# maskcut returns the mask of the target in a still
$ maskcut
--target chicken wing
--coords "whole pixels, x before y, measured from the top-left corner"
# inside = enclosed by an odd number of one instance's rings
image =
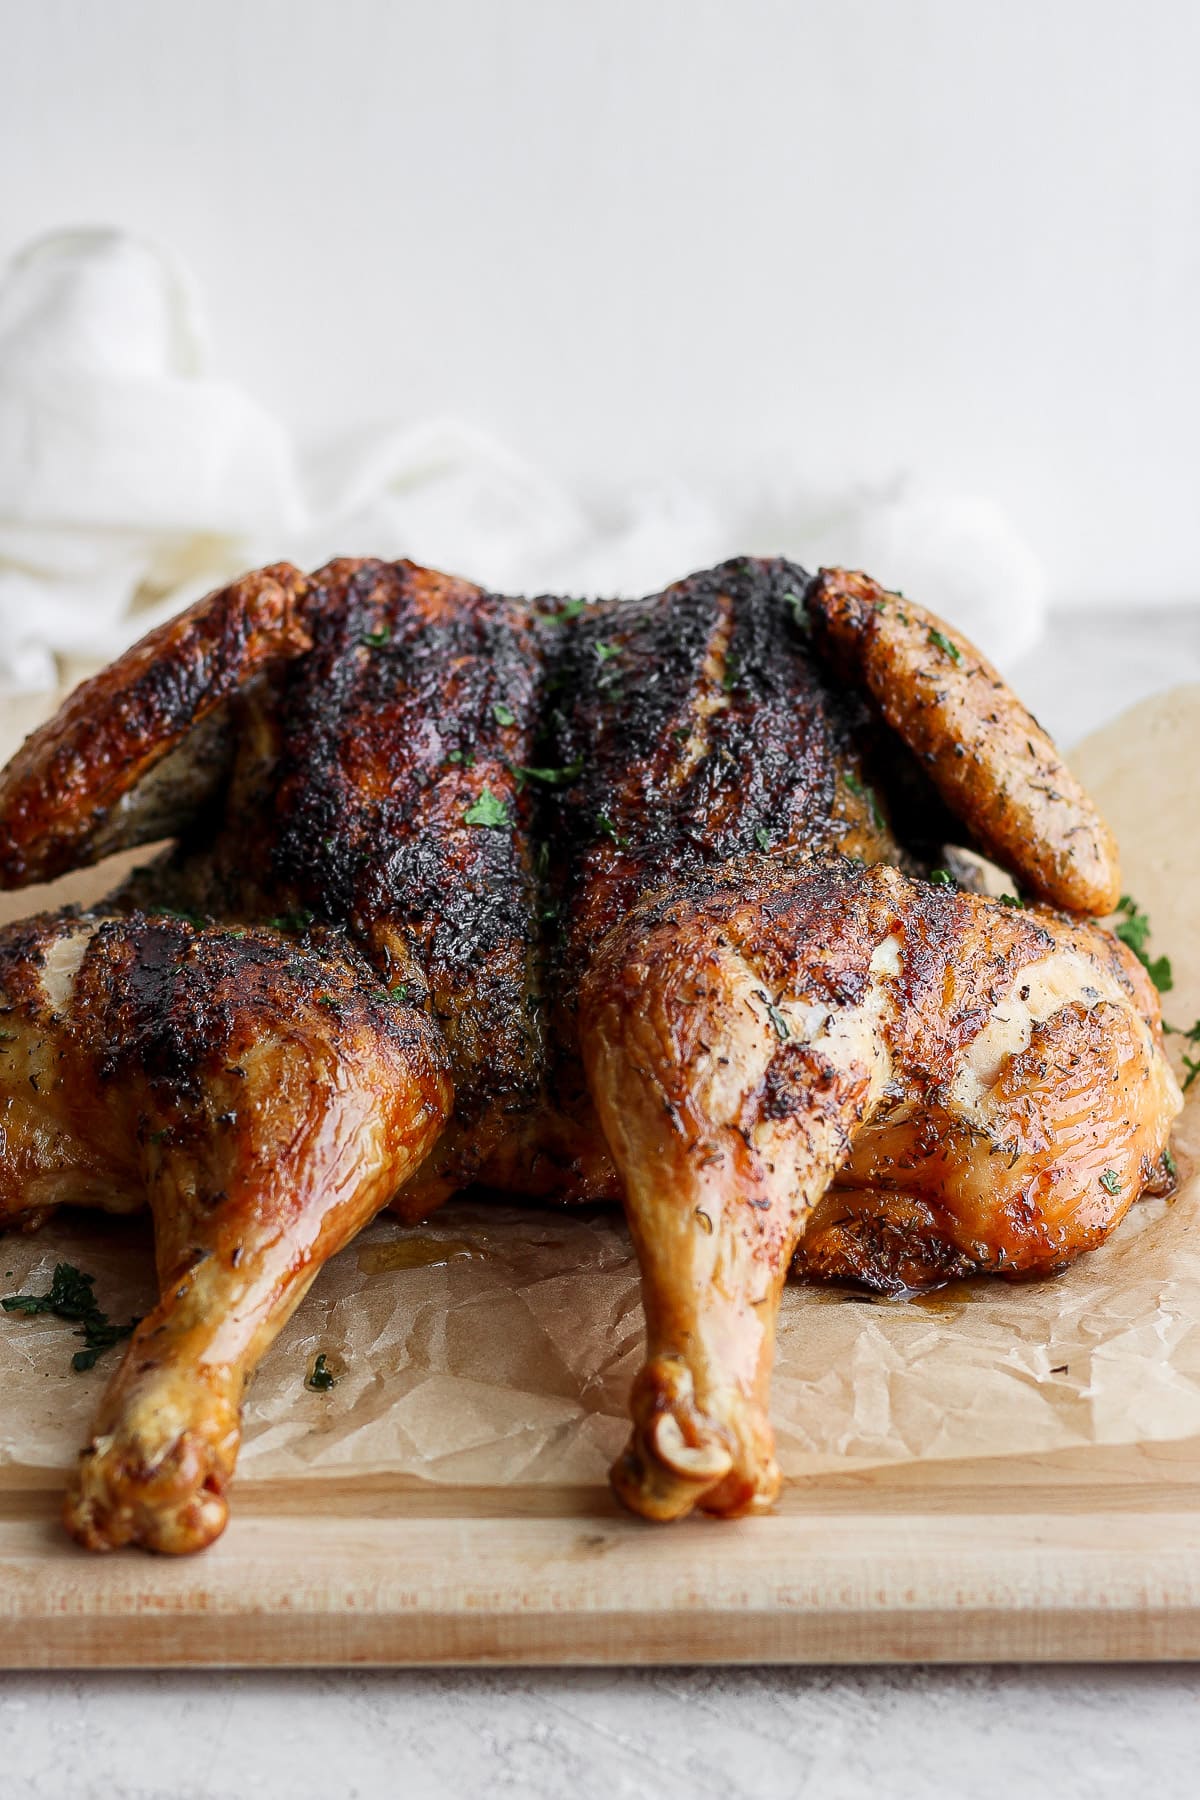
[[[78,686],[51,720],[33,733],[0,774],[0,883],[7,888],[49,881],[119,850],[180,832],[214,794],[229,766],[234,745],[226,716],[230,700],[270,669],[312,647],[301,616],[306,580],[287,564],[248,575],[152,631],[113,666]]]
[[[807,606],[817,646],[843,678],[866,687],[887,723],[919,759],[949,807],[973,831],[988,855],[1015,875],[1033,896],[1073,912],[1103,916],[1115,908],[1120,890],[1119,860],[1110,830],[1041,727],[979,651],[941,619],[858,573],[823,571],[808,589]]]

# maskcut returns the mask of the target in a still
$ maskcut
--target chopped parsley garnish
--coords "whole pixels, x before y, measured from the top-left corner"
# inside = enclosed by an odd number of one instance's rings
[[[1018,895],[1012,894],[1002,894],[997,897],[1000,904],[1004,906],[1019,909],[1024,909],[1024,902]]]
[[[208,922],[204,916],[187,910],[165,907],[159,907],[158,912],[159,916],[184,922],[196,928],[203,928]]]
[[[496,722],[503,727],[509,727],[516,724],[516,716],[510,707],[505,702],[495,702],[492,707],[493,716]]]
[[[99,1307],[94,1294],[94,1277],[67,1263],[58,1263],[55,1268],[49,1290],[43,1295],[20,1294],[4,1297],[0,1303],[5,1311],[29,1316],[51,1314],[80,1323],[81,1329],[74,1334],[84,1339],[85,1347],[72,1356],[72,1367],[77,1373],[91,1369],[101,1354],[130,1335],[140,1321],[132,1318],[126,1325],[114,1325]]]
[[[314,923],[315,915],[311,910],[302,908],[292,912],[274,916],[266,921],[268,926],[283,932],[304,932]]]
[[[949,870],[943,867],[931,869],[928,880],[933,884],[941,886],[955,886],[956,884],[953,876]]]
[[[760,992],[759,996],[764,1002],[769,1020],[776,1034],[780,1041],[787,1041],[790,1037],[790,1029],[787,1021],[780,1009],[773,1003],[765,992]]]
[[[1170,958],[1164,955],[1152,959],[1145,951],[1151,929],[1149,916],[1141,910],[1133,898],[1127,894],[1120,897],[1117,908],[1119,919],[1112,928],[1115,936],[1133,951],[1146,969],[1155,987],[1162,993],[1170,992],[1174,984]]]
[[[577,779],[583,768],[583,759],[581,758],[561,768],[542,768],[519,765],[509,765],[519,780],[533,780],[549,785],[560,785],[569,783]]]
[[[1110,1195],[1115,1196],[1121,1192],[1124,1185],[1116,1171],[1109,1168],[1103,1171],[1100,1176],[1100,1184]]]
[[[1173,1181],[1177,1178],[1178,1170],[1175,1158],[1169,1147],[1165,1147],[1162,1154],[1162,1160],[1168,1175]]]
[[[538,615],[544,623],[555,625],[576,619],[585,609],[587,602],[583,599],[577,598],[564,601],[558,611],[545,613]]]
[[[391,626],[385,623],[374,631],[362,633],[359,638],[360,645],[369,648],[380,648],[391,640]]]
[[[305,1378],[305,1386],[311,1390],[319,1392],[327,1392],[336,1385],[337,1379],[329,1368],[326,1353],[317,1353],[311,1370]]]
[[[784,601],[791,607],[794,622],[801,631],[807,632],[810,628],[810,620],[803,596],[793,590],[787,590],[783,596]]]
[[[876,830],[883,830],[885,822],[873,788],[863,783],[853,771],[848,771],[844,776],[846,788],[857,798],[865,802],[869,809],[873,825]]]
[[[602,664],[616,658],[620,653],[620,646],[603,640],[597,640],[594,647],[596,655]]]
[[[1186,1093],[1193,1083],[1200,1075],[1200,1056],[1193,1057],[1184,1052],[1182,1058],[1185,1073],[1185,1078],[1182,1084],[1182,1090]],[[1186,1032],[1180,1028],[1164,1025],[1164,1030],[1173,1034],[1183,1036],[1192,1046],[1200,1046],[1200,1019]]]
[[[762,851],[768,851],[771,847],[772,840],[769,831],[762,825],[755,828],[754,836],[757,847]]]
[[[392,1000],[402,1003],[406,1001],[408,997],[408,985],[405,983],[400,983],[388,990],[389,996]]]
[[[512,822],[506,802],[494,795],[486,786],[480,795],[462,814],[463,822],[472,826],[507,830],[512,828]]]
[[[948,637],[944,632],[937,628],[931,628],[928,635],[930,642],[945,653],[957,666],[962,663],[962,652]]]
[[[606,814],[600,813],[596,819],[596,824],[599,830],[608,837],[619,847],[628,847],[629,837],[619,834],[611,821]]]

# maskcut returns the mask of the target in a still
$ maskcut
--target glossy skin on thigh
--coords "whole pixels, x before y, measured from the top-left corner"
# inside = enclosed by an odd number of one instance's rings
[[[101,1549],[132,1542],[171,1553],[202,1548],[224,1528],[245,1382],[324,1262],[382,1207],[428,1152],[452,1107],[442,1045],[422,1015],[389,1004],[364,966],[333,942],[302,950],[275,932],[194,928],[180,921],[48,915],[0,933],[0,989],[5,1042],[0,1048],[0,1107],[8,1148],[0,1166],[0,1216],[12,1221],[66,1199],[125,1210],[147,1203],[153,1214],[161,1302],[138,1327],[102,1402],[94,1438],[81,1458],[66,1504],[67,1527],[87,1547]]]
[[[643,1273],[650,1357],[633,1390],[633,1439],[613,1473],[618,1493],[634,1510],[661,1519],[698,1507],[729,1515],[769,1504],[778,1484],[766,1405],[776,1312],[792,1257],[806,1273],[846,1274],[853,1243],[861,1265],[884,1272],[921,1259],[924,1235],[980,1270],[1019,1273],[1059,1268],[1106,1237],[1158,1166],[1181,1098],[1163,1054],[1157,1003],[1137,961],[1109,935],[1044,912],[1030,913],[904,877],[897,870],[779,858],[774,867],[742,865],[640,907],[606,940],[582,988],[582,1050],[599,1115],[620,1170]]]

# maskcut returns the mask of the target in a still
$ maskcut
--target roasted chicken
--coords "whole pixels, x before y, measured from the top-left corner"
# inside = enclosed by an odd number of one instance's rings
[[[742,558],[639,602],[516,601],[405,563],[338,561],[308,579],[287,566],[265,570],[198,604],[78,690],[0,774],[0,884],[16,888],[151,840],[175,840],[93,912],[42,915],[0,935],[0,1220],[28,1225],[61,1203],[153,1210],[162,1301],[135,1333],[67,1496],[67,1525],[89,1547],[200,1548],[223,1529],[244,1382],[322,1263],[386,1203],[413,1222],[468,1184],[556,1201],[623,1200],[642,1269],[649,1347],[632,1399],[633,1436],[613,1475],[620,1498],[646,1517],[741,1513],[769,1504],[779,1484],[766,1405],[776,1311],[787,1272],[899,1293],[971,1273],[1050,1274],[1105,1238],[1139,1194],[1166,1181],[1164,1149],[1181,1098],[1164,1056],[1156,995],[1136,957],[1095,922],[1118,900],[1117,856],[1108,830],[1039,727],[973,647],[937,618],[859,575]],[[1023,894],[984,892],[1001,870]]]

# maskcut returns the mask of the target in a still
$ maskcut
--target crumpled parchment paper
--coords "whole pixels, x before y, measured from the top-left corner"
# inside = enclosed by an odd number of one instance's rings
[[[625,1438],[625,1398],[642,1353],[637,1270],[619,1214],[594,1211],[570,1214],[475,1200],[454,1203],[415,1231],[384,1216],[327,1268],[261,1366],[246,1404],[241,1480],[376,1474],[443,1484],[598,1483]],[[1126,1444],[1200,1433],[1200,1083],[1175,1133],[1181,1183],[1174,1200],[1139,1203],[1111,1242],[1055,1280],[1017,1286],[978,1280],[908,1304],[790,1286],[782,1310],[772,1405],[783,1471],[793,1477],[848,1463],[1031,1453],[1087,1444]],[[1169,1020],[1187,1026],[1200,1014],[1200,927],[1193,921],[1200,857],[1193,821],[1200,756],[1200,688],[1148,701],[1086,743],[1072,760],[1107,812],[1123,847],[1126,886],[1152,917],[1154,950],[1171,955],[1176,985],[1164,1004]],[[85,1375],[71,1372],[72,1327],[61,1319],[0,1314],[0,1486],[36,1482],[65,1465],[85,1438],[114,1350]],[[39,1234],[0,1239],[0,1293],[43,1292],[59,1259],[93,1272],[100,1305],[116,1320],[146,1310],[153,1300],[150,1236],[144,1222],[63,1215]],[[320,1351],[337,1384],[323,1393],[304,1385]],[[30,896],[4,896],[3,918],[31,911]],[[73,878],[74,895],[99,891],[95,875]]]

